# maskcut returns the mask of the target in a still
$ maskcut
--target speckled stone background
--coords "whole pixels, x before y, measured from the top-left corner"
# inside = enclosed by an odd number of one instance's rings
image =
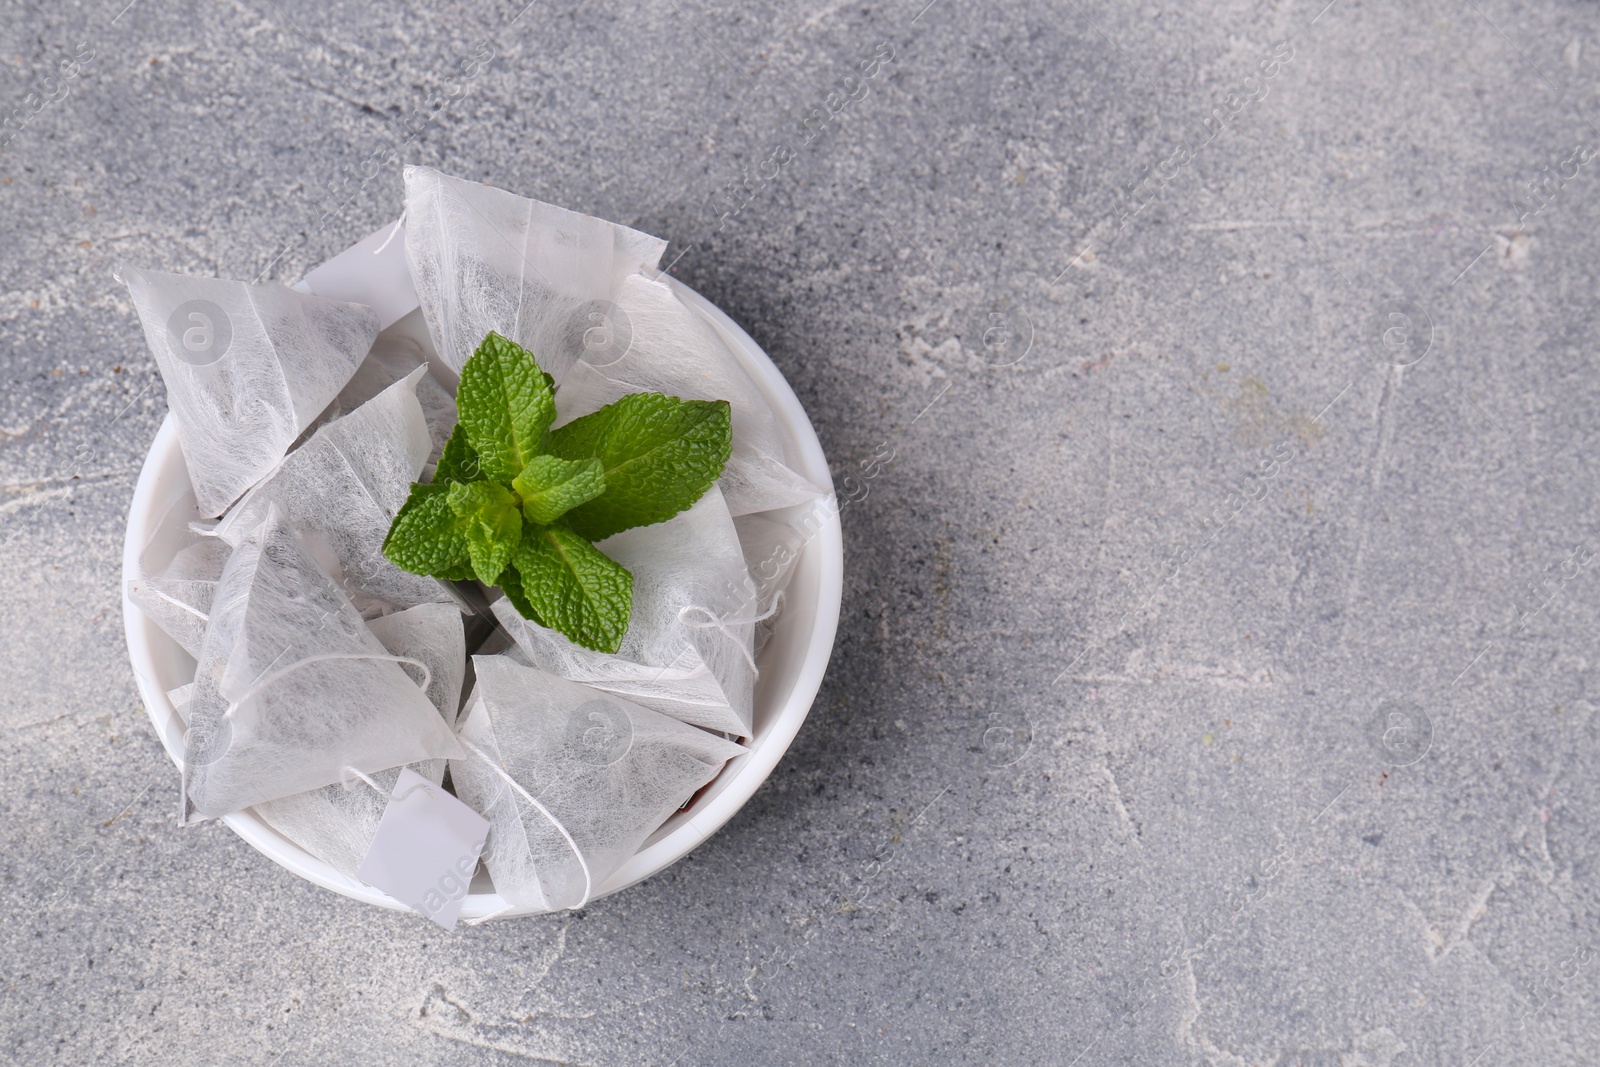
[[[1600,6],[1586,0],[885,2],[406,3],[3,0],[0,11],[0,631],[3,635],[0,1059],[17,1064],[566,1064],[1559,1065],[1600,1063],[1600,532],[1596,480],[1600,271]],[[442,931],[299,882],[218,826],[176,827],[178,781],[140,706],[121,633],[119,544],[137,470],[166,410],[163,388],[113,268],[119,263],[287,282],[399,214],[399,161],[423,162],[670,237],[673,272],[723,306],[767,348],[812,414],[842,490],[849,580],[834,662],[810,718],[786,760],[738,818],[671,871],[573,915]]]

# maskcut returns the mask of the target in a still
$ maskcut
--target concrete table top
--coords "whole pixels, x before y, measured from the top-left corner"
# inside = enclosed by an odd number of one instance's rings
[[[1600,8],[1576,0],[1122,4],[1093,0],[436,4],[12,0],[0,21],[0,630],[5,637],[0,1059],[20,1064],[572,1064],[1555,1065],[1600,1063],[1600,501],[1589,460],[1599,446]],[[116,265],[290,281],[399,213],[401,163],[422,162],[668,237],[672,271],[740,320],[783,369],[817,424],[843,498],[848,583],[837,651],[816,707],[786,760],[738,818],[680,865],[577,914],[443,931],[300,883],[216,824],[177,827],[178,780],[140,708],[121,633],[119,547],[135,475],[167,406]]]

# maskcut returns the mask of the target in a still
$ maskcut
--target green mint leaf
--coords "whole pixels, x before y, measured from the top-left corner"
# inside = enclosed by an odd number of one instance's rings
[[[630,623],[634,576],[629,571],[609,558],[578,534],[559,526],[527,526],[513,558],[526,603],[535,611],[535,619],[584,647],[608,653],[616,652]]]
[[[457,398],[459,417],[472,448],[476,451],[485,478],[509,483],[536,452],[555,415],[554,396],[548,380],[530,353],[497,333],[489,333],[463,367]]]
[[[475,579],[475,573],[470,561],[470,557],[464,557],[462,562],[456,566],[447,568],[433,575],[437,578],[450,581],[469,581]]]
[[[564,524],[594,542],[626,529],[663,521],[689,507],[718,479],[731,452],[731,408],[726,401],[688,401],[656,393],[636,393],[552,431],[545,450],[568,460],[596,457],[602,461],[605,492],[566,513]]]
[[[458,517],[449,505],[449,489],[441,485],[413,484],[409,497],[396,516],[382,547],[383,554],[397,566],[411,573],[453,579],[468,562],[467,523]]]
[[[542,626],[545,624],[527,598],[520,575],[514,565],[508,565],[502,572],[500,578],[500,587],[513,607],[525,618],[532,620]]]
[[[449,507],[456,517],[466,523],[465,538],[473,573],[484,584],[495,585],[521,539],[522,521],[516,496],[504,486],[489,480],[470,483],[453,483],[447,490]]]
[[[433,485],[443,485],[455,482],[466,483],[480,480],[484,477],[478,456],[468,437],[464,424],[458,421],[444,447],[433,477]]]
[[[599,496],[606,487],[599,459],[567,460],[548,455],[532,457],[511,484],[521,498],[523,513],[530,522],[547,526],[572,508]]]

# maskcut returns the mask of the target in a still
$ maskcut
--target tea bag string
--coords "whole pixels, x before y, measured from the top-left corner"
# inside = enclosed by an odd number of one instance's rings
[[[679,611],[678,618],[684,625],[700,629],[714,629],[721,633],[739,650],[753,673],[760,674],[754,657],[745,644],[729,627],[749,625],[767,620],[777,614],[782,606],[784,594],[780,591],[774,598],[772,606],[764,612],[744,618],[719,616],[706,607],[698,604],[687,605]],[[686,617],[692,612],[700,612],[706,617],[706,621],[699,621]]]
[[[424,679],[419,688],[425,694],[432,683],[431,669],[426,664],[416,658],[393,655],[377,655],[369,652],[359,653],[328,653],[306,657],[293,663],[274,673],[264,672],[253,681],[243,696],[230,704],[225,716],[231,716],[234,710],[245,703],[262,688],[304,666],[318,662],[345,660],[369,660],[393,662],[400,664],[411,664],[421,669]]]
[[[401,217],[397,220],[386,239],[377,248],[373,250],[373,255],[377,255],[382,253],[400,232],[404,224],[406,218],[406,214],[403,210]]]
[[[348,772],[356,778],[365,783],[375,791],[392,802],[398,802],[403,800],[419,790],[431,791],[433,787],[426,781],[415,784],[399,794],[395,794],[381,787],[378,783],[354,766],[347,765],[341,768],[341,784],[348,790],[353,783],[345,780],[343,772]]]
[[[272,682],[287,675],[299,667],[314,662],[340,660],[378,660],[412,664],[423,670],[424,684],[418,688],[425,694],[431,682],[431,671],[425,663],[412,658],[389,655],[379,656],[370,654],[330,653],[303,659],[275,673],[264,672],[255,679],[243,695],[237,701],[231,701],[220,717],[224,721],[231,721],[232,715],[260,690]]]
[[[475,926],[506,914],[514,910],[517,905],[509,903],[494,911],[483,915],[472,917],[464,917],[460,919],[461,923],[468,926]]]
[[[474,743],[458,735],[458,742],[503,779],[515,792],[519,794],[554,826],[571,849],[581,868],[585,879],[585,890],[583,896],[577,904],[571,906],[569,910],[579,910],[587,904],[593,892],[592,876],[585,857],[564,825],[538,800],[513,779],[500,763],[490,757]]]
[[[193,616],[202,623],[209,623],[209,614],[184,601],[160,588],[155,587],[146,580],[145,588],[148,594],[156,598],[162,603]]]

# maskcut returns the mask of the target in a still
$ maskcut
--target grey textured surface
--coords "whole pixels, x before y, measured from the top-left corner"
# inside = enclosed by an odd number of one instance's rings
[[[1597,171],[1573,147],[1600,144],[1600,7],[1579,0],[1117,4],[1103,0],[788,4],[717,1],[513,5],[6,1],[0,12],[0,169],[0,608],[5,644],[0,1059],[21,1064],[898,1063],[1552,1065],[1600,1063],[1600,597],[1594,453],[1600,428]],[[726,309],[766,346],[810,410],[844,490],[849,585],[835,659],[809,722],[769,783],[720,835],[665,874],[572,916],[442,932],[298,882],[218,826],[176,827],[177,779],[140,709],[120,631],[119,546],[135,474],[166,406],[114,264],[291,280],[399,212],[397,154],[660,233],[680,276]],[[808,137],[796,120],[843,84],[858,96]],[[862,83],[843,81],[886,40],[895,56]],[[1383,344],[1380,319],[1398,299],[1411,308]],[[49,81],[61,58],[88,51],[75,78]]]

